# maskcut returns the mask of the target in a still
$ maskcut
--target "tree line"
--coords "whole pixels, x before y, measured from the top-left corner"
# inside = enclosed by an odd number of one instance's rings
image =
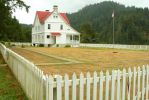
[[[17,8],[21,9],[25,9],[28,13],[29,9],[29,6],[24,3],[23,1],[19,0],[0,0],[0,41],[4,41],[11,42],[9,41],[16,42],[27,42],[31,41],[31,25],[20,24],[18,20],[14,17],[13,18],[12,14]]]
[[[69,17],[71,25],[80,32],[82,33],[81,40],[81,42],[88,43],[113,43],[113,21],[112,16],[113,10],[115,17],[114,15],[115,22],[114,20],[115,26],[115,35],[114,33],[115,43],[118,44],[149,44],[149,9],[147,8],[137,8],[133,6],[134,7],[125,7],[125,6],[114,2],[108,1],[104,2],[99,3],[90,5],[89,5],[74,13],[68,14],[66,15]]]

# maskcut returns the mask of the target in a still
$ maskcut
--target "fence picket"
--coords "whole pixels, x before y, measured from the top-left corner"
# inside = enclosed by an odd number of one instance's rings
[[[121,78],[120,70],[118,70],[117,77],[117,100],[120,100],[121,93],[120,92],[120,76]]]
[[[140,100],[140,94],[141,96],[140,89],[140,78],[141,74],[140,67],[138,67],[138,85],[137,89],[138,87],[137,94],[137,100]]]
[[[110,81],[109,71],[106,71],[106,91],[105,100],[109,100],[109,79]]]
[[[87,76],[86,90],[86,100],[90,100],[90,73],[88,71]]]
[[[97,100],[97,83],[98,81],[97,76],[97,72],[94,72],[93,77],[93,100]]]
[[[142,71],[142,100],[144,100],[145,90],[145,73],[146,75],[145,70],[145,66],[143,64]]]
[[[137,74],[136,69],[134,66],[133,75],[133,100],[136,100],[136,80],[137,76],[136,78]]]
[[[77,78],[75,72],[72,77],[72,100],[76,100],[77,95],[76,94],[77,90],[76,92],[76,84]]]
[[[112,85],[111,89],[112,87],[111,92],[111,100],[115,100],[115,71],[112,71]]]
[[[100,73],[100,100],[103,100],[103,84],[104,78],[102,70]]]
[[[65,89],[65,100],[69,100],[69,77],[66,73],[64,77]]]
[[[128,92],[127,90],[128,94],[128,100],[131,100],[131,81],[132,75],[131,68],[129,68],[128,71],[128,79],[127,88]]]
[[[48,100],[53,100],[53,77],[50,75],[48,78],[48,92],[49,90],[48,94],[49,96]]]
[[[62,78],[59,74],[56,79],[57,79],[57,92],[56,90],[57,94],[57,100],[62,100]]]
[[[84,100],[84,76],[82,72],[80,75],[80,100]]]
[[[149,98],[149,65],[147,65],[146,68],[146,100],[149,99],[148,96]]]
[[[126,87],[126,69],[124,67],[123,72],[123,78],[122,91],[122,100],[125,100],[126,94],[125,95]]]

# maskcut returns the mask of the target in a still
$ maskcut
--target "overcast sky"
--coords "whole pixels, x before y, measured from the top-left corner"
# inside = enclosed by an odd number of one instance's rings
[[[97,3],[104,1],[114,1],[127,6],[132,6],[141,7],[145,8],[143,7],[148,7],[149,9],[149,0],[23,0],[26,4],[31,6],[30,11],[29,9],[29,13],[26,13],[25,10],[16,10],[16,12],[14,14],[16,17],[20,22],[21,23],[32,24],[34,20],[35,14],[37,10],[40,11],[48,10],[52,11],[53,9],[53,5],[58,5],[60,11],[63,12],[69,12],[67,13],[75,12],[87,5]]]

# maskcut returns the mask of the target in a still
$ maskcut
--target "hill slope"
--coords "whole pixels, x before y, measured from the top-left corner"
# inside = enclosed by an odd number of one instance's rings
[[[70,14],[67,15],[70,20],[71,25],[76,29],[82,33],[82,42],[102,43],[112,43],[113,36],[112,31],[113,33],[113,24],[112,13],[114,9],[115,15],[115,43],[120,44],[149,44],[149,10],[148,8],[144,8],[126,7],[125,6],[114,2],[106,1],[107,2],[102,2],[97,4],[89,5],[83,8],[77,12]]]

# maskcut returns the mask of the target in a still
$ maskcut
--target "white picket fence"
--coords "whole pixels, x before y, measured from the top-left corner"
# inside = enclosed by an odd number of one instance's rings
[[[19,55],[15,53],[1,44],[0,45],[0,49],[3,56],[5,60],[14,74],[16,78],[17,78],[26,94],[31,100],[149,100],[149,65],[144,66],[132,69],[129,68],[128,70],[124,69],[122,71],[118,70],[114,70],[111,72],[107,71],[106,73],[100,72],[101,73],[95,72],[93,74],[87,73],[85,76],[82,72],[78,77],[75,73],[71,76],[73,77],[67,75],[67,74],[63,77],[59,75],[58,74],[56,78],[50,75],[44,75],[42,71],[35,66],[35,65]]]
[[[102,48],[111,48],[122,49],[126,49],[139,50],[149,50],[149,45],[129,45],[115,44],[90,44],[86,43],[82,43],[81,42],[80,47],[89,47]]]
[[[2,54],[4,59],[13,73],[20,83],[22,87],[29,99],[34,100],[43,100],[44,96],[44,82],[45,84],[44,80],[44,76],[43,72],[32,63],[21,56],[19,55],[7,48],[2,44],[0,44],[0,46],[1,54]]]
[[[57,77],[55,82],[52,76],[46,76],[46,82],[47,89],[46,94],[47,100],[149,100],[149,66],[143,66],[142,68],[138,67],[138,69],[135,68],[132,70],[129,68],[127,72],[126,69],[123,69],[123,71],[118,70],[116,71],[112,71],[112,72],[111,76],[108,70],[105,75],[103,72],[98,73],[100,74],[98,75],[95,71],[92,77],[90,73],[85,74],[87,75],[85,76],[81,73],[78,79],[76,75],[77,74],[73,74],[72,79],[69,80],[69,78],[67,74],[63,78],[60,76]],[[70,92],[69,90],[71,89],[72,91]],[[85,87],[85,91],[84,89]],[[71,98],[70,96],[71,94]]]

